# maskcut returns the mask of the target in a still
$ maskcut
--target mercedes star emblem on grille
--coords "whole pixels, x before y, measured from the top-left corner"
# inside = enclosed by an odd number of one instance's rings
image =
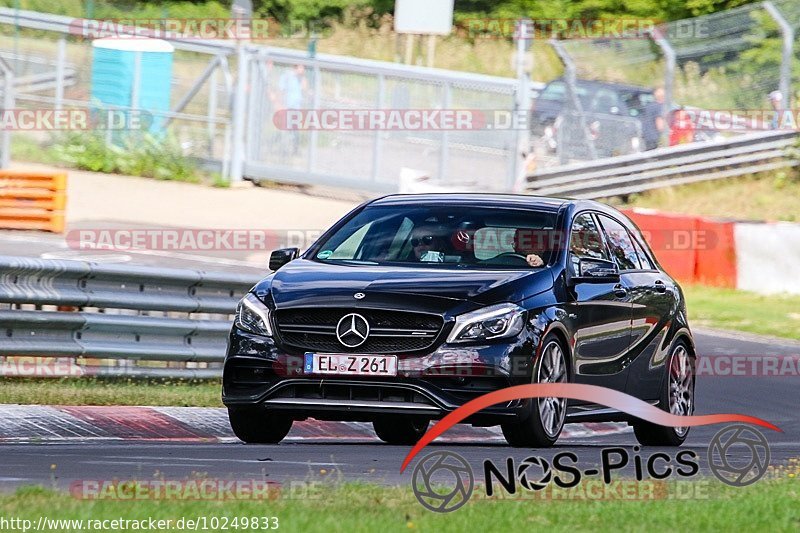
[[[342,317],[339,321],[336,328],[336,334],[340,343],[346,347],[350,348],[354,348],[361,345],[366,341],[369,334],[369,324],[364,317],[356,313],[351,313]]]

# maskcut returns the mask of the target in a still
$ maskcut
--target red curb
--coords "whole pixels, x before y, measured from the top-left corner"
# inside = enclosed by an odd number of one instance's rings
[[[87,406],[81,407],[57,407],[57,409],[99,428],[111,436],[123,439],[199,439],[208,437],[195,432],[189,427],[177,420],[148,407]]]

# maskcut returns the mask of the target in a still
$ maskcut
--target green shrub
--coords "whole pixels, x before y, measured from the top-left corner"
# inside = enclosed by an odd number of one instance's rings
[[[194,162],[184,156],[177,141],[169,136],[158,136],[150,134],[130,135],[121,140],[117,139],[115,143],[108,143],[104,132],[78,132],[68,134],[57,140],[53,147],[56,156],[61,162],[74,167],[91,171],[149,177],[157,179],[196,182],[200,181],[198,169]]]

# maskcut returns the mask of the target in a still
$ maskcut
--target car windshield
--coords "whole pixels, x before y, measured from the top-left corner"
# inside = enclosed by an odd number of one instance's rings
[[[637,115],[642,113],[648,104],[655,101],[652,92],[637,91],[621,90],[620,94],[628,109],[635,111]]]
[[[554,211],[479,207],[471,205],[429,206],[394,206],[369,206],[350,219],[330,237],[315,246],[313,260],[328,262],[379,264],[396,264],[404,266],[455,266],[463,268],[543,268],[550,259],[554,231],[555,215]]]
[[[567,95],[567,90],[566,86],[563,82],[555,81],[547,85],[538,97],[538,99],[562,102],[566,101]],[[576,93],[581,102],[585,106],[589,100],[590,94],[590,90],[584,85],[579,84],[576,88]]]

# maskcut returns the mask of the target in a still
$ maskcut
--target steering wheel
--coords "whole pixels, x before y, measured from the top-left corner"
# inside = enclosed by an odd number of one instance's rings
[[[504,252],[490,259],[493,262],[498,261],[505,264],[519,264],[527,266],[528,264],[526,256],[515,252]]]

